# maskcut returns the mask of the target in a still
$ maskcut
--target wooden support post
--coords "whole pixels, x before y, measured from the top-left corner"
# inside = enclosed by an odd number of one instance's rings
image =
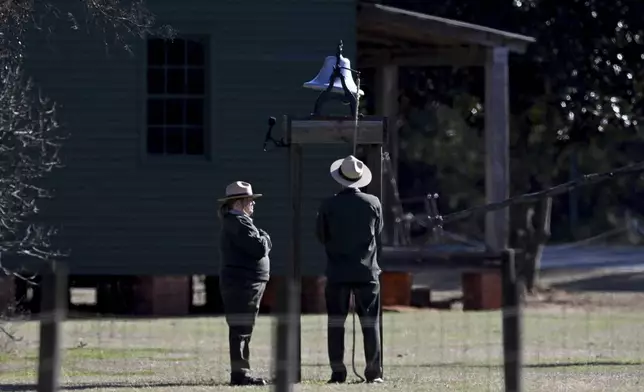
[[[387,117],[386,125],[387,135],[386,149],[389,154],[392,171],[388,174],[397,178],[398,172],[399,148],[399,137],[396,125],[398,110],[398,66],[394,65],[386,65],[377,68],[375,85],[376,89],[376,100],[375,105],[376,115]],[[394,235],[395,216],[393,212],[394,199],[395,191],[389,187],[390,181],[385,180],[385,188],[382,193],[382,199],[385,230],[383,241],[388,245],[393,245],[396,241]]]
[[[398,165],[398,160],[399,136],[396,128],[396,124],[398,112],[398,66],[392,65],[389,65],[376,68],[376,78],[375,85],[377,93],[375,97],[376,98],[375,107],[376,115],[386,117],[387,140],[386,144],[393,166],[394,172],[397,173]]]
[[[292,242],[291,248],[289,281],[290,291],[290,322],[293,342],[291,344],[291,356],[297,362],[291,378],[297,383],[301,382],[301,284],[302,280],[301,269],[301,236],[297,235]],[[291,164],[292,202],[292,229],[294,233],[301,233],[301,214],[302,192],[302,147],[298,145],[294,145],[291,149]]]
[[[367,165],[372,173],[372,181],[366,188],[367,192],[376,196],[381,200],[383,192],[382,171],[382,156],[383,150],[382,145],[376,144],[372,144],[368,146],[367,155]]]
[[[68,276],[65,264],[52,262],[51,269],[45,272],[42,281],[42,298],[40,332],[40,342],[38,374],[38,392],[57,392],[59,388],[59,375],[61,367],[60,348],[62,336],[62,324],[66,316],[68,304]]]
[[[302,177],[301,173],[302,155],[301,145],[292,144],[289,149],[290,193],[292,213],[292,237],[290,254],[287,260],[285,272],[285,280],[280,293],[279,309],[277,331],[276,362],[277,370],[276,391],[281,392],[293,392],[293,384],[301,381],[301,346],[300,293],[301,276],[300,263],[301,238],[299,234],[301,230],[301,201]],[[291,121],[285,116],[284,123],[288,142],[292,142],[292,132]]]
[[[485,181],[486,195],[486,202],[491,203],[501,201],[509,197],[509,93],[508,62],[508,47],[495,47],[487,50],[487,54],[485,70],[485,153],[486,177]],[[509,209],[505,208],[494,212],[487,212],[485,220],[485,242],[488,247],[497,251],[501,251],[507,246],[509,231]]]
[[[487,48],[485,70],[485,179],[486,203],[492,203],[502,201],[509,197],[509,100],[508,77],[508,48],[504,47]],[[463,275],[463,294],[466,299],[464,309],[481,309],[496,308],[500,303],[499,287],[501,279],[498,272],[487,275],[476,273]],[[507,247],[509,238],[509,207],[494,211],[485,213],[485,243],[489,250],[499,252]]]
[[[367,157],[367,165],[370,169],[372,173],[372,182],[366,187],[367,192],[378,197],[382,201],[383,192],[382,187],[382,157],[383,151],[382,144],[372,144],[368,146]],[[380,347],[381,351],[381,367],[384,373],[384,368],[383,331],[383,313],[382,292],[383,288],[382,283],[382,274],[380,280],[379,322]],[[378,245],[378,253],[379,259],[382,254],[382,235],[377,241]],[[383,135],[383,143],[386,139],[386,121],[381,132]]]

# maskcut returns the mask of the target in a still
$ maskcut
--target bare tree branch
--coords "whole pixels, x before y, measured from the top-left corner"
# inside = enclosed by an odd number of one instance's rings
[[[54,170],[62,166],[59,150],[64,139],[60,126],[56,120],[57,108],[56,104],[40,92],[24,72],[24,55],[30,30],[51,33],[66,22],[72,30],[82,30],[79,20],[84,22],[85,31],[95,30],[101,33],[106,47],[114,43],[130,52],[130,37],[159,36],[163,38],[172,38],[175,32],[168,26],[155,27],[155,18],[145,5],[144,0],[83,0],[79,1],[33,0],[0,0],[0,277],[7,275],[35,285],[34,277],[23,274],[15,268],[11,269],[3,262],[3,257],[22,256],[49,262],[65,256],[52,245],[52,239],[57,230],[38,221],[40,201],[52,197],[43,180]],[[9,329],[13,308],[0,309],[0,350],[6,348],[3,342],[14,343],[21,339]]]
[[[47,261],[63,255],[53,249],[50,240],[55,233],[55,229],[37,223],[35,218],[39,212],[39,201],[52,196],[42,185],[42,179],[62,164],[58,152],[63,139],[56,118],[56,104],[38,92],[23,71],[23,60],[24,50],[28,44],[26,32],[33,29],[51,31],[53,27],[50,18],[67,23],[72,30],[80,30],[82,20],[87,30],[95,29],[101,33],[105,44],[116,43],[130,51],[129,37],[144,37],[150,35],[172,38],[174,31],[168,26],[155,27],[155,16],[147,8],[144,0],[92,0],[70,1],[40,0],[0,0],[0,271],[10,272],[3,266],[1,256],[20,255]],[[12,271],[15,276],[24,279],[29,278]]]
[[[16,336],[13,332],[12,332],[0,325],[0,333],[4,335],[12,341],[14,342],[18,342],[22,340],[24,338]]]
[[[50,16],[56,20],[67,22],[71,30],[93,30],[102,33],[105,46],[115,44],[131,52],[129,38],[133,37],[159,36],[163,38],[172,38],[176,32],[169,25],[156,26],[156,21],[154,16],[147,7],[144,0],[91,0],[71,1],[37,0],[0,0],[0,59],[10,60],[22,58],[26,38],[25,33],[30,29],[47,31],[52,29]]]
[[[56,168],[61,167],[59,151],[63,139],[56,118],[56,105],[37,91],[30,80],[26,78],[16,58],[10,62],[5,62],[0,69],[0,255],[25,255],[44,260],[51,260],[62,255],[51,247],[50,238],[55,233],[54,229],[35,222],[34,218],[39,212],[38,201],[50,197],[49,191],[40,185],[43,178]],[[0,267],[7,272],[0,258]]]
[[[8,268],[3,262],[2,256],[25,256],[47,262],[65,256],[53,247],[51,240],[57,230],[38,221],[40,200],[52,197],[42,180],[62,165],[59,152],[63,138],[60,127],[56,119],[57,105],[38,91],[24,71],[24,52],[29,43],[27,32],[32,30],[51,33],[66,22],[71,30],[93,30],[101,32],[105,46],[115,43],[130,52],[130,37],[159,36],[163,38],[172,38],[175,32],[168,26],[156,27],[154,15],[146,7],[144,0],[95,0],[67,1],[45,0],[0,0],[0,275],[7,274],[34,284],[33,277]],[[8,336],[12,336],[5,327],[0,332]]]

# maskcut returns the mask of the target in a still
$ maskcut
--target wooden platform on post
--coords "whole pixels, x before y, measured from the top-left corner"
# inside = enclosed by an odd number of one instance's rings
[[[299,118],[299,117],[288,118],[287,122],[290,124],[290,142],[294,144],[340,144],[353,143],[354,131],[355,124],[352,118],[334,116],[316,117],[311,116]],[[378,145],[382,145],[385,136],[383,131],[385,128],[383,117],[365,116],[358,123],[357,144],[363,145],[367,144]]]

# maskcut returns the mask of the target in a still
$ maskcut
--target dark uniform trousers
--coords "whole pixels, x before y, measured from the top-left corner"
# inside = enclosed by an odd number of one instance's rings
[[[250,371],[250,366],[249,359],[250,355],[249,348],[252,334],[262,297],[266,287],[266,282],[255,282],[236,279],[220,279],[220,287],[225,314],[226,321],[229,327],[229,343],[231,370],[231,374],[232,378],[249,376]]]
[[[353,291],[355,298],[355,308],[358,315],[362,329],[366,364],[365,375],[366,379],[374,379],[382,376],[379,327],[380,289],[379,282],[353,284],[345,283],[327,283],[325,294],[328,316],[328,351],[332,372],[346,375],[347,371],[343,361],[345,350],[344,340],[345,334],[345,323],[349,312],[351,295]]]

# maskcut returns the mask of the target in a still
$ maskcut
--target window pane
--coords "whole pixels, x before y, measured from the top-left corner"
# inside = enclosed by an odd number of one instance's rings
[[[197,125],[201,126],[204,125],[204,99],[185,99],[186,107],[186,125]]]
[[[204,136],[204,132],[203,128],[186,128],[186,154],[191,155],[203,155],[205,150]]]
[[[166,128],[165,139],[165,150],[166,154],[184,154],[184,136],[183,129],[179,127],[172,127],[170,128]]]
[[[165,107],[165,124],[178,125],[183,123],[183,100],[179,99],[167,99]]]
[[[147,125],[164,125],[164,100],[160,99],[149,99],[147,103]]]
[[[153,154],[163,154],[164,150],[164,137],[163,128],[155,127],[148,127],[147,136],[147,149],[148,153]]]
[[[188,69],[188,74],[187,93],[197,95],[203,95],[205,91],[205,80],[204,76],[205,70],[203,69]]]
[[[148,94],[163,94],[165,91],[165,69],[148,69],[147,80],[147,88]]]
[[[164,40],[160,39],[149,39],[147,47],[148,65],[163,65],[165,62],[165,44]]]
[[[168,40],[168,58],[167,65],[185,65],[185,40],[181,39]]]
[[[185,94],[185,69],[167,69],[167,79],[168,87],[167,94]]]
[[[205,47],[204,43],[191,40],[187,40],[187,64],[193,66],[201,66],[205,64]]]

